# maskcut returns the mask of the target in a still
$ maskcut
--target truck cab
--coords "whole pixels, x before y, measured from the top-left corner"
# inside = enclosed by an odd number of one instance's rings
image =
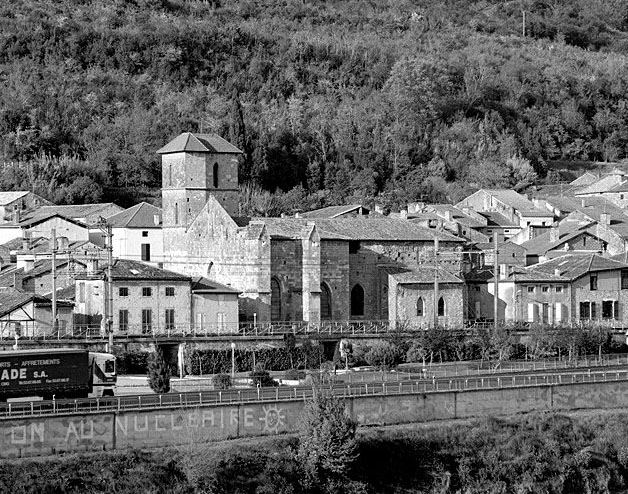
[[[89,356],[92,380],[91,386],[92,390],[89,396],[93,397],[114,396],[117,381],[116,364],[116,357],[112,354],[108,353],[90,352]]]

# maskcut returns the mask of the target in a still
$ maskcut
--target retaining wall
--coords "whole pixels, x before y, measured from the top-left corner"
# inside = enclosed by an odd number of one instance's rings
[[[287,401],[220,405],[187,408],[166,408],[158,410],[112,412],[92,414],[0,420],[0,458],[9,458],[50,455],[62,452],[72,452],[182,445],[233,438],[276,434],[297,431],[299,417],[304,405],[303,399]],[[628,408],[628,381],[548,385],[498,389],[443,391],[426,393],[378,396],[358,396],[345,398],[347,411],[361,425],[384,425],[421,422],[436,420],[510,414],[541,410],[569,410],[587,408]]]

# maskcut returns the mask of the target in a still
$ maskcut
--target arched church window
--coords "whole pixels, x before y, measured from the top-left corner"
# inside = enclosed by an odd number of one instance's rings
[[[438,301],[438,316],[444,316],[445,314],[445,302],[443,298],[444,297],[440,297]]]
[[[321,291],[321,299],[320,303],[321,311],[321,319],[332,319],[332,308],[331,291],[325,282],[320,285]]]
[[[356,284],[351,291],[351,316],[360,316],[364,315],[364,290],[360,284]]]
[[[271,321],[277,321],[281,320],[281,308],[282,304],[281,297],[281,287],[278,280],[275,278],[271,278]]]
[[[423,297],[419,297],[417,301],[416,308],[416,315],[419,317],[423,317],[424,315],[424,302],[422,298]]]

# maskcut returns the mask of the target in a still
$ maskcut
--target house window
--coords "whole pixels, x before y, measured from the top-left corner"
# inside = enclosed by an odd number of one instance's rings
[[[580,305],[580,319],[582,320],[586,320],[590,319],[591,314],[590,313],[590,303],[588,302],[581,302]]]
[[[534,286],[528,286],[527,288],[527,292],[530,293],[534,293]]]
[[[118,327],[119,331],[127,331],[128,329],[128,317],[129,315],[128,310],[124,309],[125,310],[119,310],[119,323]]]
[[[622,270],[621,273],[621,289],[628,289],[628,270]]]
[[[168,185],[171,186],[172,186],[172,165],[169,165],[168,170]]]
[[[360,284],[356,284],[351,291],[351,316],[364,316],[364,290]]]
[[[607,300],[602,302],[602,318],[605,319],[613,319],[614,317],[614,301]]]
[[[173,309],[166,309],[165,312],[165,324],[166,330],[173,330],[175,327],[175,310]]]
[[[178,225],[179,221],[179,212],[178,203],[175,203],[175,206],[174,211],[175,217],[174,221],[175,225]]]
[[[444,316],[445,314],[445,302],[443,298],[444,297],[440,297],[438,301],[438,316]]]
[[[218,329],[224,331],[226,328],[226,314],[223,312],[218,312],[217,315],[217,325]]]
[[[481,290],[479,286],[476,286],[474,287],[476,292],[479,292]]]
[[[142,287],[142,296],[145,297],[151,297],[152,295],[152,288],[150,287]]]
[[[150,261],[150,244],[143,243],[142,245],[141,243],[141,260],[144,261]]]
[[[423,317],[424,315],[424,302],[422,298],[423,297],[419,297],[417,301],[416,310],[416,315],[419,317]]]
[[[549,304],[547,303],[543,303],[542,306],[542,321],[544,324],[548,324],[549,322]]]
[[[142,231],[142,237],[148,237],[148,231]]]
[[[321,318],[326,320],[332,318],[332,308],[331,291],[328,286],[324,283],[320,284],[321,292],[321,299],[320,303],[321,311]]]
[[[598,275],[596,274],[591,274],[590,277],[590,290],[593,291],[598,289]]]
[[[215,163],[213,166],[213,184],[214,188],[218,188],[219,186],[219,179],[218,175],[219,167],[218,163]]]
[[[558,293],[562,293],[563,289],[563,287],[561,286],[556,286],[555,290],[557,294]]]
[[[146,334],[152,332],[152,310],[150,309],[143,309],[142,312],[142,333]]]
[[[166,287],[165,290],[165,295],[169,297],[173,297],[175,294],[175,288],[173,287]]]
[[[122,297],[126,297],[129,295],[129,291],[128,287],[119,287],[119,296]]]
[[[282,306],[281,300],[282,296],[281,291],[281,287],[277,279],[273,278],[271,281],[271,321],[276,321],[281,320],[281,304]]]
[[[85,283],[81,283],[83,282],[79,283],[79,295],[78,299],[79,303],[84,303],[85,301]]]
[[[549,286],[542,286],[542,292],[549,292]]]

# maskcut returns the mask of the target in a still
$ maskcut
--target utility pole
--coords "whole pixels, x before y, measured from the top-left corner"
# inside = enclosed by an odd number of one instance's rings
[[[112,265],[113,261],[112,254],[113,249],[112,242],[112,226],[108,223],[106,226],[107,242],[107,260],[108,264],[107,271],[107,296],[106,329],[108,336],[108,351],[113,352],[113,300],[112,277]]]
[[[57,274],[56,269],[56,260],[57,246],[56,229],[53,228],[51,231],[51,238],[52,246],[51,244],[52,262],[52,323],[53,333],[57,330],[58,326],[57,321],[57,311],[56,278]]]
[[[493,241],[494,247],[493,251],[494,261],[494,332],[497,333],[498,325],[498,313],[499,291],[499,268],[498,251],[497,244],[498,240],[498,236],[497,232],[494,232],[493,237]]]
[[[434,242],[434,301],[433,305],[434,323],[434,329],[437,329],[439,325],[438,307],[439,297],[439,290],[438,267],[438,259],[439,239],[435,235]]]

